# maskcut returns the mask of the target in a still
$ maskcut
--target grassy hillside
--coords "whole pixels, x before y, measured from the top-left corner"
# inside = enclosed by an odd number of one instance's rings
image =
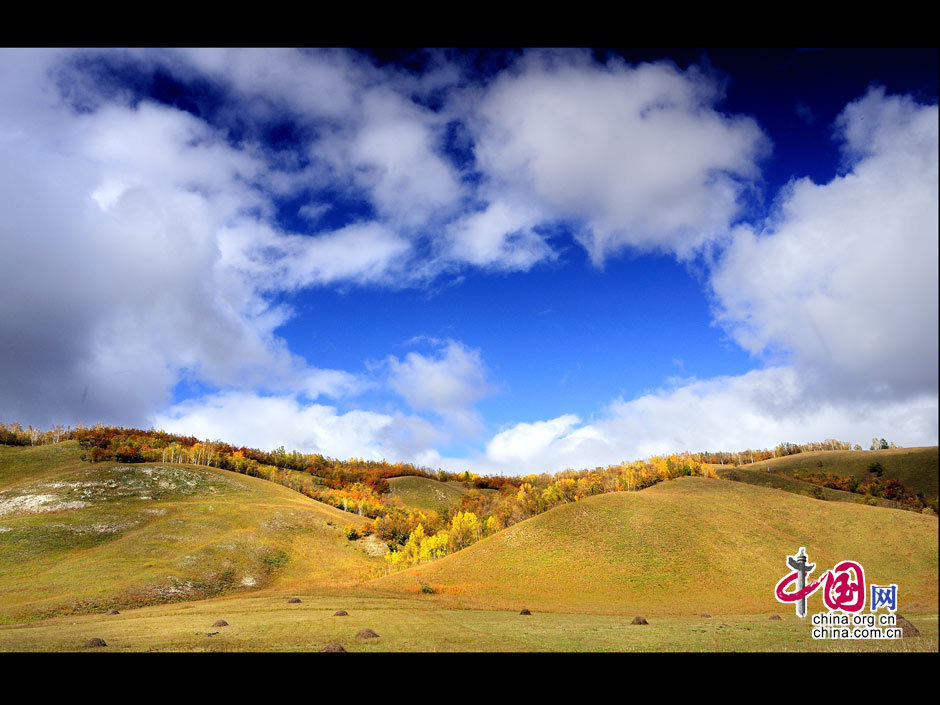
[[[437,562],[359,585],[358,575],[382,563],[342,537],[342,526],[364,521],[267,481],[200,466],[81,464],[75,444],[29,448],[0,448],[0,651],[315,651],[334,640],[350,651],[859,651],[937,651],[937,518],[846,503],[822,502],[767,488],[703,478],[683,478],[639,492],[602,495],[546,512]],[[785,573],[784,558],[802,544],[823,570],[844,557],[860,560],[870,581],[900,583],[900,609],[924,634],[921,638],[886,642],[814,642],[806,625],[770,595],[774,584]],[[650,618],[650,626],[632,627],[629,621],[638,613]],[[104,638],[108,646],[95,650],[84,645],[92,637]],[[376,640],[355,638],[365,627],[378,632]],[[430,582],[437,594],[422,594],[420,582]],[[523,605],[535,614],[519,616]],[[114,606],[121,614],[103,614]]]
[[[750,465],[743,467],[736,467],[732,468],[717,466],[716,471],[719,477],[726,480],[730,480],[789,492],[813,498],[815,491],[820,491],[826,501],[861,503],[863,496],[856,493],[818,486],[811,483],[776,474],[763,469],[753,469]],[[881,498],[871,498],[875,506],[896,508],[897,502]]]
[[[369,556],[342,536],[343,525],[364,523],[363,519],[328,506],[273,483],[212,468],[178,465],[99,463],[81,463],[77,442],[56,445],[20,448],[0,447],[0,621],[20,620],[51,614],[94,611],[207,597],[235,591],[251,591],[274,585],[287,590],[313,586],[329,587],[356,583],[359,575],[382,563],[380,558]]]
[[[792,611],[775,600],[772,590],[786,572],[785,557],[804,546],[821,571],[846,558],[861,562],[869,581],[900,584],[899,602],[902,612],[935,614],[938,595],[938,518],[876,507],[814,500],[777,490],[706,478],[682,478],[638,492],[601,495],[559,507],[509,528],[448,557],[370,582],[366,588],[376,594],[417,594],[423,581],[438,592],[428,598],[453,606],[630,614],[681,615],[785,612]]]
[[[25,483],[31,483],[72,471],[87,468],[88,464],[80,460],[80,451],[77,441],[70,441],[54,445],[28,446],[12,446],[0,445],[0,491],[7,490]]]
[[[446,483],[431,479],[417,476],[403,476],[389,479],[390,495],[400,498],[404,506],[439,512],[457,503],[468,490],[460,483],[450,482]]]
[[[757,462],[742,467],[751,470],[769,470],[775,472],[784,472],[798,477],[800,473],[809,472],[832,473],[845,476],[852,476],[860,480],[868,476],[870,466],[875,462],[880,463],[884,470],[883,479],[895,478],[912,490],[923,492],[927,498],[938,499],[938,476],[940,472],[940,459],[937,446],[925,447],[870,451],[828,451],[803,453]]]

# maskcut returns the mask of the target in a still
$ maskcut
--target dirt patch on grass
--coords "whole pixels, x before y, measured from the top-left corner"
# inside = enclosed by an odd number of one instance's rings
[[[359,548],[364,551],[367,555],[374,556],[383,556],[389,552],[389,549],[387,545],[374,535],[369,535],[359,540],[358,543]]]
[[[89,506],[88,502],[78,500],[66,501],[54,494],[26,494],[10,497],[3,497],[3,493],[0,493],[0,516],[18,514],[30,514],[77,509]]]
[[[301,531],[310,527],[314,520],[310,517],[303,514],[291,511],[292,512],[281,512],[263,521],[259,526],[263,530],[274,533],[280,533],[296,531]]]
[[[25,487],[0,492],[0,516],[30,514],[77,509],[112,501],[129,499],[154,500],[191,496],[202,493],[217,493],[233,486],[228,478],[221,478],[202,470],[159,466],[117,466],[113,467],[93,467],[71,476],[71,479],[34,483]]]

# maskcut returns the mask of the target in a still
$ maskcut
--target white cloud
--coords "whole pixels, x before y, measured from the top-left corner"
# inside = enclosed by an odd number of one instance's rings
[[[887,97],[882,90],[874,89],[848,106],[837,121],[850,171],[821,186],[805,178],[791,184],[777,213],[762,232],[742,225],[710,280],[719,305],[718,316],[739,343],[751,352],[780,349],[790,353],[800,373],[813,379],[816,393],[853,397],[902,399],[919,393],[938,393],[938,106],[920,106],[907,97]]]
[[[284,48],[198,48],[156,53],[149,51],[138,54],[142,60],[164,63],[180,73],[209,78],[234,88],[247,103],[247,107],[259,115],[289,109],[300,115],[310,115],[337,121],[346,120],[356,107],[356,95],[368,72],[366,63],[353,60],[348,53],[334,50],[306,51]]]
[[[440,345],[440,354],[436,356],[427,356],[410,351],[401,362],[395,355],[388,358],[390,384],[414,409],[444,412],[470,406],[492,390],[486,379],[486,372],[479,350],[471,349],[456,340],[434,341]]]
[[[906,446],[936,444],[938,431],[938,405],[936,395],[924,394],[899,402],[844,402],[816,399],[799,374],[790,367],[779,367],[750,372],[744,375],[689,381],[676,387],[647,394],[628,401],[616,399],[588,424],[571,414],[533,423],[520,423],[495,435],[486,446],[485,455],[441,458],[440,466],[455,470],[471,469],[477,473],[526,474],[595,467],[675,452],[773,447],[783,441],[802,442],[835,438],[867,445],[872,436],[884,437]]]
[[[373,90],[363,96],[361,114],[362,124],[347,147],[348,153],[343,161],[352,169],[357,181],[368,189],[380,213],[392,223],[409,227],[422,226],[436,217],[451,215],[463,195],[455,171],[435,149],[441,118],[390,90]]]
[[[264,291],[286,291],[313,286],[353,281],[360,284],[372,282],[391,283],[390,278],[401,269],[411,250],[411,242],[379,222],[358,223],[313,236],[282,234],[265,224],[251,221],[242,221],[220,231],[217,236],[223,265],[250,276],[254,285]]]
[[[557,255],[541,236],[532,229],[543,219],[540,213],[496,199],[483,210],[469,214],[451,223],[446,229],[447,256],[478,266],[507,270],[527,270],[542,260],[555,259]]]
[[[143,425],[154,411],[168,403],[173,385],[184,375],[210,385],[282,391],[293,386],[309,395],[351,393],[355,386],[339,371],[328,379],[291,352],[274,331],[291,315],[288,307],[271,304],[267,294],[318,283],[378,279],[392,260],[409,246],[383,225],[363,223],[311,238],[279,234],[264,219],[271,209],[268,190],[278,175],[251,145],[232,146],[217,129],[185,112],[147,102],[135,104],[101,98],[92,110],[74,111],[57,97],[55,85],[73,80],[75,68],[64,70],[74,53],[4,51],[0,79],[0,199],[4,213],[0,234],[7,256],[0,258],[0,275],[9,304],[0,310],[4,344],[0,348],[0,416],[35,424],[84,421]]]
[[[531,423],[519,423],[492,436],[482,454],[463,457],[442,457],[435,447],[451,438],[448,431],[419,417],[359,410],[341,413],[331,406],[301,402],[291,395],[263,396],[246,392],[227,392],[178,403],[152,421],[157,428],[266,449],[280,446],[342,458],[355,457],[409,461],[432,467],[514,475],[594,467],[685,450],[721,450],[772,447],[783,441],[803,442],[831,437],[867,445],[872,436],[884,437],[905,446],[935,444],[938,432],[938,402],[934,395],[922,395],[900,402],[846,403],[814,400],[804,381],[793,368],[780,367],[750,372],[745,375],[694,380],[630,400],[615,399],[587,424],[573,414]]]
[[[137,425],[155,418],[183,432],[264,447],[285,446],[331,454],[449,462],[512,472],[588,466],[683,449],[728,448],[833,436],[862,441],[875,434],[906,444],[936,442],[938,330],[937,109],[874,91],[847,107],[838,122],[847,172],[828,184],[794,183],[765,229],[737,228],[711,279],[722,322],[750,352],[785,351],[793,365],[680,386],[610,406],[588,424],[571,415],[514,426],[495,435],[479,458],[443,459],[433,446],[482,430],[475,404],[492,390],[480,351],[448,340],[433,354],[388,358],[389,383],[416,412],[440,415],[438,428],[418,416],[337,409],[300,400],[359,394],[370,383],[343,370],[323,370],[293,354],[276,332],[292,313],[276,296],[306,287],[352,283],[391,286],[420,283],[460,265],[522,272],[558,255],[539,226],[569,223],[597,264],[624,247],[688,255],[726,232],[769,144],[753,120],[719,113],[720,90],[704,75],[663,64],[596,66],[582,54],[533,52],[489,84],[446,97],[461,77],[448,65],[419,80],[375,67],[346,52],[242,51],[89,52],[0,50],[0,242],[0,275],[8,305],[0,307],[0,416],[36,424],[85,420]],[[133,61],[227,89],[216,122],[105,90],[74,57],[90,55]],[[285,109],[305,136],[302,155],[273,154],[259,147],[252,123],[283,117]],[[464,121],[472,139],[478,187],[443,156],[442,138],[450,120]],[[320,188],[362,201],[376,217],[332,229],[318,228],[325,206]],[[274,218],[277,197],[311,192],[311,203],[297,206],[314,234],[282,233]],[[164,412],[174,384],[184,377],[231,390],[177,405]],[[444,90],[444,107],[438,114],[411,100],[412,92]],[[226,130],[242,122],[250,127],[236,144]]]
[[[141,55],[144,60],[163,64],[184,75],[208,76],[235,90],[242,104],[258,120],[290,113],[302,127],[314,126],[319,136],[308,148],[314,164],[293,179],[298,182],[322,183],[326,178],[334,188],[362,190],[388,227],[411,229],[423,226],[430,220],[451,217],[465,193],[454,167],[442,156],[439,144],[445,125],[441,116],[411,100],[411,95],[436,88],[440,80],[453,81],[456,77],[451,69],[431,72],[423,84],[393,71],[374,68],[368,60],[348,52],[332,50],[302,51],[287,49],[200,49]]]
[[[496,78],[477,99],[480,105],[472,128],[476,138],[476,155],[481,170],[490,178],[493,197],[509,198],[536,207],[546,221],[562,219],[584,223],[581,240],[596,264],[625,247],[674,252],[683,257],[725,231],[737,211],[744,180],[760,178],[756,161],[768,151],[768,140],[751,118],[725,116],[713,108],[721,97],[717,84],[696,70],[681,71],[665,63],[629,66],[613,59],[604,67],[592,63],[587,53],[531,52],[521,63]]]
[[[301,382],[294,386],[300,388],[308,398],[313,399],[323,396],[334,398],[340,398],[355,395],[363,391],[373,385],[361,377],[342,370],[320,369],[311,369],[305,371]]]
[[[495,435],[486,446],[486,457],[497,463],[523,463],[528,464],[540,457],[549,446],[568,435],[573,426],[580,423],[580,419],[574,415],[568,414],[554,419],[532,423],[520,423]]]
[[[438,347],[438,355],[426,356],[416,352],[409,352],[401,361],[395,356],[389,356],[386,361],[389,385],[416,411],[430,411],[443,417],[446,427],[461,437],[473,437],[483,428],[482,419],[474,407],[475,403],[496,389],[488,380],[487,372],[479,350],[472,349],[455,340],[440,341],[431,339],[431,343]]]
[[[263,396],[247,392],[227,392],[183,402],[156,416],[154,426],[169,431],[194,435],[199,438],[222,441],[267,450],[281,446],[307,453],[318,453],[342,459],[357,457],[376,460],[387,459],[391,461],[433,459],[435,455],[430,446],[438,440],[438,434],[428,422],[417,417],[357,410],[339,413],[335,407],[317,404],[303,404],[291,395]]]

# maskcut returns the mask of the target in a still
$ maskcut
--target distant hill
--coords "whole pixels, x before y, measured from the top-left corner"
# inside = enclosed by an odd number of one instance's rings
[[[661,483],[643,491],[605,494],[562,506],[515,525],[448,557],[371,581],[366,589],[381,594],[418,594],[423,583],[437,592],[427,598],[457,606],[632,614],[737,614],[793,611],[775,600],[772,588],[788,571],[784,560],[803,545],[820,572],[847,558],[861,562],[869,582],[899,584],[900,611],[935,613],[938,596],[938,520],[933,516],[840,502],[822,502],[779,490],[714,479],[692,477]]]
[[[864,499],[863,495],[856,493],[824,487],[767,471],[766,469],[754,469],[749,465],[740,467],[727,467],[716,466],[716,472],[720,478],[769,488],[782,490],[808,497],[815,497],[815,492],[821,492],[823,500],[859,503]],[[892,508],[897,508],[897,503],[886,499],[874,497],[870,500],[877,506]]]
[[[868,475],[871,464],[878,463],[882,466],[884,479],[895,478],[912,490],[923,492],[926,497],[936,500],[938,496],[938,477],[940,473],[940,457],[937,446],[870,451],[825,451],[801,453],[757,462],[739,467],[741,469],[783,472],[798,477],[801,473],[812,472],[830,473],[863,479]],[[716,470],[725,470],[730,468],[715,465]]]
[[[468,490],[462,483],[450,482],[443,482],[419,476],[403,476],[389,479],[390,494],[400,499],[404,506],[425,510],[434,511],[439,513],[457,503]]]
[[[353,585],[360,575],[382,564],[381,558],[368,555],[342,535],[345,524],[362,525],[366,521],[265,480],[202,466],[158,464],[81,463],[77,441],[34,447],[0,447],[0,621],[194,599],[238,591],[256,590],[276,582],[287,590],[296,587]]]

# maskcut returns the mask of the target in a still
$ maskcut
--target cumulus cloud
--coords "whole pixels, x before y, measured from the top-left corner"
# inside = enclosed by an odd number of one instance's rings
[[[74,94],[63,96],[58,87],[74,79],[73,53],[29,51],[4,53],[0,68],[0,155],[0,193],[5,213],[0,232],[6,254],[0,261],[7,304],[0,309],[4,343],[0,350],[0,415],[30,423],[97,421],[141,425],[169,401],[172,388],[184,374],[209,385],[282,391],[292,387],[311,395],[350,392],[357,386],[336,370],[329,379],[293,353],[275,331],[290,315],[290,309],[269,299],[269,293],[342,280],[372,280],[407,246],[388,228],[365,222],[306,238],[280,232],[268,220],[278,172],[253,145],[233,145],[214,126],[183,111],[145,101],[103,97],[91,108],[73,109]]]
[[[391,90],[373,90],[363,97],[360,115],[362,122],[355,134],[341,147],[345,152],[330,157],[351,169],[355,179],[369,192],[380,214],[394,225],[408,227],[422,226],[430,221],[451,216],[463,194],[456,172],[436,148],[443,125],[436,113],[420,107]]]
[[[531,52],[486,85],[465,86],[459,70],[445,62],[421,77],[378,68],[350,52],[267,50],[76,51],[0,51],[0,242],[4,305],[0,307],[0,417],[35,424],[81,421],[146,424],[263,447],[283,445],[313,452],[473,465],[476,470],[517,471],[586,466],[686,448],[728,448],[871,432],[905,444],[937,435],[937,108],[875,90],[847,107],[836,124],[844,146],[844,173],[828,184],[794,181],[765,227],[741,226],[728,233],[770,143],[753,119],[720,113],[721,87],[705,73],[664,64],[596,64],[579,52]],[[515,425],[494,435],[479,458],[442,459],[434,446],[482,432],[477,402],[493,390],[480,352],[455,341],[438,341],[433,352],[386,359],[387,381],[415,413],[339,411],[313,401],[359,394],[375,383],[348,371],[322,369],[294,354],[276,331],[293,313],[284,296],[309,287],[345,285],[418,286],[463,266],[519,272],[562,256],[547,234],[560,223],[570,229],[597,265],[624,248],[662,251],[684,258],[719,240],[730,244],[709,276],[718,320],[751,353],[782,352],[789,364],[736,377],[695,382],[611,405],[588,423],[573,415]],[[113,78],[130,67],[142,73],[159,71],[207,88],[211,109],[196,114],[143,99]],[[174,386],[184,377],[224,391],[169,407]],[[284,119],[296,129],[295,142],[283,149],[264,144],[263,131]],[[286,231],[276,215],[283,199],[295,201],[300,232]],[[463,166],[444,145],[452,128],[467,141]],[[346,222],[332,223],[335,201],[361,205]]]
[[[300,380],[291,386],[301,391],[308,399],[316,399],[322,396],[334,398],[354,396],[374,385],[360,376],[342,370],[320,369],[309,368],[304,371]]]
[[[306,51],[284,48],[191,48],[161,52],[137,52],[138,60],[164,66],[183,76],[208,78],[233,90],[244,100],[242,105],[257,116],[271,115],[287,109],[298,115],[309,115],[340,121],[346,119],[356,106],[357,94],[369,69],[366,62],[356,60],[346,52],[336,50]]]
[[[205,236],[222,215],[214,202],[173,182],[191,177],[211,160],[202,149],[192,150],[194,165],[182,159],[142,167],[152,173],[143,176],[106,138],[108,131],[144,139],[150,148],[179,156],[176,146],[193,136],[191,120],[154,107],[140,111],[114,110],[101,115],[101,122],[88,115],[67,115],[53,109],[41,112],[30,130],[17,122],[2,124],[0,185],[5,215],[0,231],[8,255],[0,259],[0,273],[9,301],[0,314],[4,338],[0,360],[4,413],[48,424],[58,409],[88,413],[78,418],[141,419],[151,403],[164,401],[176,367],[198,362],[213,374],[223,376],[237,347],[251,361],[264,346],[264,333],[241,322],[238,311],[217,300],[210,284],[213,264],[212,244]],[[227,188],[219,172],[205,169],[205,188]],[[141,132],[125,130],[132,111],[141,118]]]
[[[281,118],[287,112],[300,126],[317,131],[318,138],[300,146],[312,163],[293,179],[308,184],[329,180],[331,186],[362,192],[389,227],[409,229],[426,225],[428,221],[450,217],[464,195],[456,170],[443,155],[440,145],[446,125],[444,117],[411,99],[437,86],[442,76],[448,82],[456,79],[452,71],[431,71],[422,82],[393,71],[376,69],[368,60],[351,53],[335,50],[301,51],[289,49],[202,49],[140,55],[141,60],[164,66],[184,76],[209,77],[236,92],[240,107],[260,121]]]
[[[904,445],[935,443],[938,435],[937,369],[938,349],[938,169],[937,106],[924,106],[876,88],[847,106],[836,122],[837,137],[843,141],[845,173],[822,185],[806,179],[792,183],[781,198],[778,211],[761,232],[743,225],[735,230],[729,246],[709,277],[718,305],[717,316],[742,346],[751,351],[780,353],[792,363],[753,371],[744,375],[689,381],[630,400],[616,399],[588,423],[570,414],[547,420],[517,424],[494,435],[480,456],[442,459],[443,466],[501,473],[538,472],[595,466],[671,452],[773,446],[785,440],[800,442],[831,437],[865,444],[874,434]]]
[[[724,232],[739,210],[739,200],[749,181],[759,178],[758,160],[769,151],[769,141],[751,118],[726,116],[714,108],[722,96],[717,83],[697,70],[682,71],[667,63],[630,66],[613,59],[605,66],[594,64],[587,54],[534,52],[495,80],[478,96],[479,106],[472,123],[479,169],[489,178],[494,200],[496,194],[537,210],[545,221],[562,220],[583,223],[580,239],[596,264],[625,247],[672,252],[684,257]]]
[[[438,346],[437,354],[428,356],[415,352],[409,352],[402,361],[392,355],[387,360],[389,385],[416,411],[430,411],[442,416],[465,434],[471,434],[481,427],[481,420],[472,405],[494,390],[487,378],[487,372],[479,350],[471,349],[456,340],[430,341]]]
[[[548,447],[560,439],[568,437],[573,427],[581,421],[576,415],[567,414],[550,420],[531,423],[520,423],[495,435],[487,444],[486,455],[489,460],[498,463],[522,463],[530,467],[533,460],[540,458]]]
[[[730,246],[711,277],[719,319],[742,346],[754,353],[776,349],[789,354],[800,373],[812,379],[815,393],[853,397],[901,399],[919,393],[938,393],[938,107],[919,105],[906,96],[886,96],[882,89],[872,89],[862,98],[848,105],[837,121],[838,136],[842,138],[847,172],[822,185],[803,178],[790,184],[775,215],[763,229],[737,228]]]
[[[435,456],[429,447],[439,440],[439,435],[432,425],[419,417],[357,410],[340,413],[335,407],[301,402],[291,395],[263,396],[253,393],[232,391],[185,401],[156,416],[155,425],[166,430],[268,450],[282,446],[308,453],[318,453],[342,459],[357,457],[376,460],[387,459],[391,461],[411,460],[419,462]]]
[[[526,474],[595,467],[675,452],[773,447],[783,441],[802,442],[832,438],[865,444],[876,435],[909,447],[936,438],[938,412],[937,395],[922,394],[900,402],[867,402],[848,404],[815,398],[798,372],[789,367],[773,367],[741,375],[689,381],[630,400],[615,399],[587,424],[573,414],[542,421],[517,424],[493,436],[482,455],[463,458],[441,458],[441,467],[457,470],[471,468],[477,473]]]
[[[530,208],[497,200],[488,204],[483,210],[470,213],[449,224],[446,230],[444,239],[449,257],[478,266],[510,271],[526,271],[538,262],[557,258],[557,254],[541,235],[533,229],[543,220],[542,214]]]
[[[388,278],[400,270],[411,249],[411,243],[381,223],[357,223],[313,236],[280,233],[266,223],[242,222],[218,231],[218,241],[222,264],[250,277],[253,284],[263,291],[287,291],[342,282],[371,283],[389,283]]]

